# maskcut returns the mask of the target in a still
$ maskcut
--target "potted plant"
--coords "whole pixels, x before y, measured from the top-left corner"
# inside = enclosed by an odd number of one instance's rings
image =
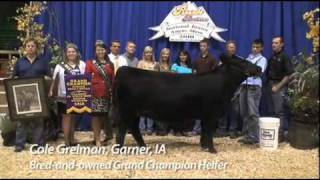
[[[307,33],[306,37],[313,40],[313,52],[311,55],[307,55],[304,53],[300,53],[296,56],[293,57],[292,61],[295,67],[295,73],[291,76],[292,80],[289,85],[289,89],[290,105],[291,110],[292,120],[289,127],[288,134],[289,143],[293,147],[301,149],[309,149],[314,148],[319,146],[319,19],[314,16],[319,12],[319,8],[312,11],[304,13],[304,19],[308,24],[310,28],[310,32]]]

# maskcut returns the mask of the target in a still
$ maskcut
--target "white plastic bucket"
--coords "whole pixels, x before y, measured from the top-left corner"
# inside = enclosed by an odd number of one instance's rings
[[[277,149],[278,145],[278,133],[280,124],[280,120],[279,118],[269,117],[262,117],[260,118],[259,119],[259,124],[260,128],[259,132],[260,148],[268,150],[273,150]]]

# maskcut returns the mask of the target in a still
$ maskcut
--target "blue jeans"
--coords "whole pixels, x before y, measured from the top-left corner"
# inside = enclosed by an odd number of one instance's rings
[[[154,122],[151,118],[144,117],[140,117],[139,127],[140,131],[149,131],[153,132],[153,128]]]
[[[261,87],[257,86],[241,86],[240,93],[240,113],[243,120],[243,131],[245,135],[257,141],[259,141],[259,116],[260,118],[259,111],[259,107],[261,96]]]
[[[283,88],[277,92],[272,92],[272,85],[280,82],[276,81],[269,81],[268,86],[268,115],[276,117],[280,119],[279,136],[280,137],[284,135],[284,130],[285,112],[285,98],[286,88]]]
[[[40,145],[44,145],[43,130],[44,124],[43,119],[39,118],[41,119],[33,119],[17,121],[16,136],[16,146],[23,147],[24,147],[25,144],[27,139],[28,131],[30,131],[32,135],[32,139],[33,143]]]

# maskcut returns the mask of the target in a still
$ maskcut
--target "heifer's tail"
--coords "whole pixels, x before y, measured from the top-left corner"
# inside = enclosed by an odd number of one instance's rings
[[[116,106],[116,104],[118,101],[118,91],[119,87],[118,89],[119,85],[119,73],[120,75],[119,71],[122,69],[120,68],[119,68],[115,77],[112,84],[112,105],[115,106]]]
[[[117,127],[118,122],[120,114],[119,116],[119,87],[120,83],[119,80],[121,72],[121,68],[119,68],[115,77],[112,84],[112,97],[111,102],[112,106],[111,110],[110,117],[111,118],[113,122],[113,126],[116,127]]]

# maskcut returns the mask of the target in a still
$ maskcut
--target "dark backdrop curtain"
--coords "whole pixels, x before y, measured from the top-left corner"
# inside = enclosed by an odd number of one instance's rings
[[[84,60],[94,57],[94,46],[95,40],[100,39],[104,40],[108,45],[115,39],[120,40],[122,47],[122,52],[124,52],[126,43],[129,39],[135,41],[137,45],[137,55],[140,60],[143,48],[148,45],[154,47],[157,59],[159,58],[160,50],[165,47],[169,47],[172,51],[172,61],[176,60],[179,50],[185,49],[189,51],[193,60],[198,56],[199,50],[198,43],[185,43],[169,42],[167,38],[162,38],[152,41],[147,40],[156,33],[147,28],[150,27],[160,25],[161,23],[171,10],[175,6],[182,4],[182,1],[158,2],[114,2],[110,1],[106,2],[79,2],[63,1],[55,2],[49,2],[49,8],[47,12],[40,17],[40,21],[45,24],[45,31],[51,34],[55,38],[64,46],[65,41],[72,42],[78,45]],[[199,6],[203,6],[215,24],[220,27],[228,29],[228,32],[218,33],[226,40],[235,40],[238,45],[238,53],[240,56],[247,57],[251,50],[251,42],[256,38],[261,38],[265,41],[264,55],[269,58],[272,52],[271,47],[272,37],[279,35],[283,36],[285,40],[285,50],[290,55],[294,55],[301,51],[311,52],[312,47],[312,43],[304,37],[308,28],[302,17],[305,12],[320,6],[317,2],[202,2],[200,1],[195,3]],[[211,39],[211,51],[216,58],[225,48],[225,43],[221,43]],[[263,95],[260,107],[262,115],[266,114],[266,108],[264,102],[265,97]]]

